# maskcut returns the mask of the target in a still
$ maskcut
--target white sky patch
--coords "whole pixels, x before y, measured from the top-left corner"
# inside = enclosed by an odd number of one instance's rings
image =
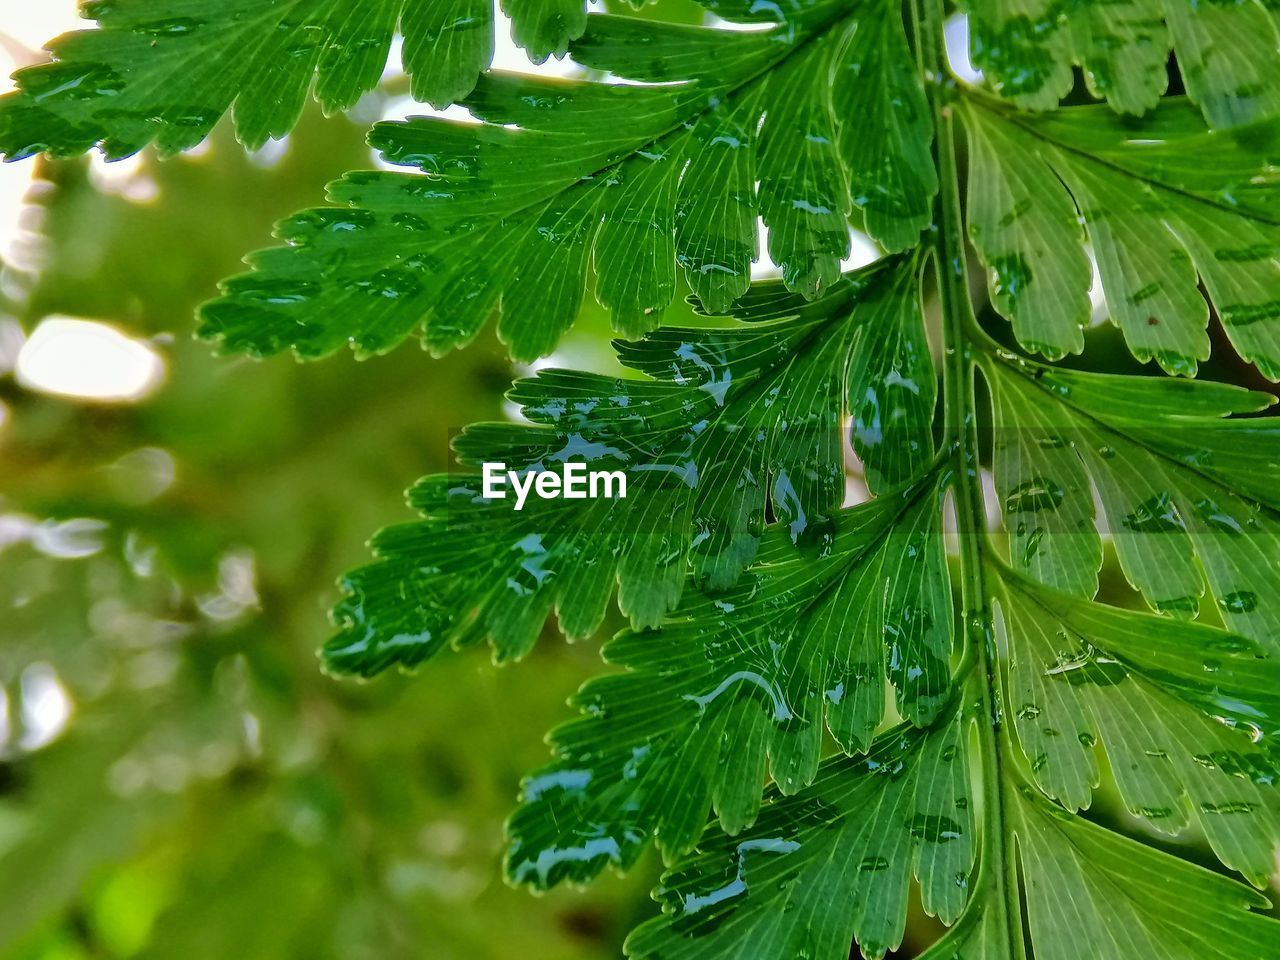
[[[30,51],[41,51],[46,42],[61,33],[78,28],[92,28],[92,22],[81,19],[78,14],[76,0],[0,0],[0,23],[5,36]],[[17,66],[14,55],[17,51],[0,46],[0,66],[4,67],[5,78]]]
[[[752,23],[738,22],[723,19],[713,14],[707,13],[703,22],[705,26],[719,30],[739,32],[766,32],[777,28],[778,24],[773,21]]]
[[[873,240],[863,232],[850,228],[850,254],[840,263],[841,271],[853,270],[867,265],[882,258],[883,254]],[[758,240],[758,258],[752,265],[750,274],[753,281],[776,278],[781,276],[781,268],[770,257],[768,251],[768,230],[761,218],[757,218]]]
[[[164,361],[148,344],[130,337],[110,325],[94,321],[63,317],[50,317],[40,322],[19,351],[16,364],[17,381],[27,389],[81,400],[105,402],[135,401],[144,398],[158,388],[164,377]]]
[[[948,19],[944,27],[944,34],[947,58],[952,72],[961,80],[970,85],[980,84],[984,75],[973,64],[970,58],[970,33],[968,16],[964,14],[957,14]]]
[[[750,274],[752,281],[776,278],[781,277],[781,268],[770,258],[768,250],[768,230],[762,218],[757,217],[757,258],[751,266]]]
[[[534,64],[523,49],[516,44],[512,36],[510,21],[496,0],[493,5],[494,53],[490,69],[536,76],[565,78],[581,76],[583,70],[567,57],[563,59],[550,58],[541,64]],[[455,104],[441,110],[415,100],[409,95],[390,98],[381,111],[381,120],[391,120],[411,116],[431,116],[467,122],[478,122],[467,109]],[[403,40],[398,35],[393,44],[387,67],[383,75],[384,82],[403,76]],[[601,6],[594,2],[591,7],[596,10]]]
[[[1110,316],[1110,312],[1103,287],[1098,262],[1091,245],[1086,245],[1086,251],[1091,267],[1092,274],[1089,295],[1091,306],[1091,315],[1090,326],[1095,327],[1105,322]]]
[[[275,167],[284,159],[288,152],[291,138],[287,135],[279,139],[270,139],[259,149],[249,153],[250,162],[261,169],[269,169]]]
[[[547,77],[571,77],[581,73],[581,68],[567,57],[561,60],[552,57],[541,64],[532,64],[524,50],[516,45],[511,33],[511,21],[502,11],[499,5],[496,1],[494,7],[494,26],[495,42],[492,69],[530,74]]]
[[[403,48],[404,44],[403,37],[397,33],[392,40],[386,65],[381,76],[381,82],[387,82],[402,77],[405,73],[403,63]]]
[[[846,271],[860,268],[882,258],[882,253],[871,237],[860,231],[850,228],[850,254],[841,263],[841,269]]]
[[[481,123],[469,110],[459,104],[453,104],[443,109],[437,109],[415,100],[408,94],[388,99],[381,111],[380,120],[385,121],[399,120],[413,116],[426,116],[474,124]]]

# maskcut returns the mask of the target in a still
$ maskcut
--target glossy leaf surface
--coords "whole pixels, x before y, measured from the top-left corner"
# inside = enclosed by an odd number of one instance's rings
[[[1003,603],[1010,659],[1007,696],[1019,742],[1037,784],[1071,810],[1087,807],[1100,778],[1098,746],[1105,752],[1127,810],[1161,832],[1176,835],[1194,821],[1223,863],[1261,885],[1273,869],[1274,851],[1280,842],[1280,797],[1273,788],[1280,769],[1274,746],[1260,734],[1273,728],[1280,704],[1280,667],[1258,643],[1204,626],[1125,611],[1068,597],[1008,573]]]
[[[1212,128],[1225,128],[1280,113],[1280,93],[1273,80],[1280,72],[1280,22],[1273,4],[1253,1],[1189,3],[1184,0],[1113,0],[1075,5],[1057,0],[968,0],[963,4],[970,10],[973,62],[988,74],[995,89],[1021,107],[1032,110],[1052,109],[1073,90],[1072,65],[1081,65],[1091,95],[1106,99],[1116,112],[1140,115],[1155,106],[1168,84],[1166,64],[1172,48],[1185,88]]]
[[[664,916],[639,927],[627,942],[628,956],[688,960],[748,955],[768,960],[807,956],[820,960],[847,956],[850,942],[856,940],[865,956],[878,958],[902,942],[909,884],[918,879],[924,910],[948,923],[956,920],[967,900],[967,880],[975,859],[974,823],[965,768],[965,724],[950,715],[932,732],[892,731],[877,741],[866,758],[834,760],[824,765],[816,782],[799,797],[771,797],[754,828],[740,836],[714,836],[688,861],[664,876],[656,895],[663,905]]]
[[[794,793],[818,777],[824,726],[846,752],[866,752],[884,719],[886,680],[896,687],[898,711],[921,726],[931,725],[947,705],[952,631],[951,597],[938,518],[937,486],[930,484],[839,514],[828,542],[799,554],[780,528],[734,589],[690,597],[655,631],[627,631],[605,646],[605,659],[628,670],[590,681],[573,700],[584,716],[552,732],[558,761],[525,780],[523,803],[509,825],[508,873],[515,881],[545,888],[565,879],[584,882],[608,864],[628,869],[654,835],[668,857],[689,852],[702,833],[706,810],[713,806],[726,830],[735,835],[756,819],[766,770],[784,794]]]
[[[724,312],[747,288],[757,251],[757,218],[768,227],[768,254],[781,268],[787,287],[812,299],[837,282],[850,246],[848,216],[855,202],[866,208],[868,228],[892,250],[907,246],[919,235],[936,182],[928,149],[921,85],[908,68],[901,16],[889,3],[824,1],[769,8],[777,19],[764,30],[741,31],[593,15],[570,53],[582,65],[633,81],[631,85],[489,73],[463,102],[481,124],[422,118],[375,126],[371,140],[387,161],[419,172],[355,172],[329,187],[329,199],[342,206],[305,211],[281,224],[277,233],[289,245],[251,256],[252,273],[226,281],[223,298],[204,307],[202,333],[228,350],[263,355],[290,349],[303,358],[321,357],[349,344],[361,355],[386,352],[416,330],[434,354],[467,344],[497,309],[499,335],[519,360],[548,354],[577,314],[589,276],[618,333],[635,338],[657,327],[682,278],[712,312]],[[901,172],[870,189],[868,165]],[[847,130],[854,117],[876,114],[876,130]],[[882,80],[871,84],[860,77],[864,68]]]
[[[1125,574],[1155,610],[1185,618],[1198,614],[1202,597],[1231,630],[1257,640],[1273,653],[1280,652],[1280,614],[1269,600],[1280,590],[1280,549],[1275,478],[1280,467],[1280,434],[1274,418],[1227,417],[1267,408],[1273,401],[1267,395],[1221,384],[1166,379],[1107,376],[1054,369],[999,352],[985,362],[997,397],[996,480],[1007,528],[1013,536],[1011,559],[1015,566],[1054,586],[1090,597],[1094,592],[1100,552],[1092,490],[1097,489],[1103,519]]]
[[[383,531],[374,542],[381,561],[349,575],[343,583],[350,597],[335,612],[343,632],[326,647],[327,663],[339,672],[371,675],[393,664],[415,665],[447,644],[489,635],[501,660],[526,653],[553,608],[570,637],[586,636],[598,628],[616,582],[621,608],[638,627],[655,625],[680,602],[688,564],[711,589],[731,586],[756,552],[767,515],[784,521],[792,543],[813,544],[830,539],[834,513],[844,498],[842,423],[853,412],[853,446],[871,466],[876,491],[903,485],[931,461],[935,377],[924,341],[916,262],[903,259],[881,263],[847,279],[823,300],[811,304],[774,284],[757,289],[740,324],[725,329],[667,328],[640,342],[617,344],[620,360],[650,380],[631,380],[552,370],[516,384],[511,393],[533,425],[485,424],[470,427],[454,443],[461,463],[473,469],[488,461],[524,475],[577,463],[587,472],[619,472],[626,480],[627,498],[545,499],[532,495],[517,512],[514,491],[486,499],[479,474],[427,477],[411,491],[411,502],[426,519]]]
[[[1091,243],[1108,312],[1138,360],[1153,359],[1170,374],[1192,375],[1209,354],[1208,305],[1197,287],[1202,285],[1235,349],[1272,381],[1280,378],[1280,181],[1275,163],[1280,121],[1274,117],[1224,131],[1208,131],[1188,103],[1173,97],[1141,121],[1123,120],[1100,106],[1068,108],[1038,118],[1014,114],[974,98],[966,105],[965,120],[976,162],[970,167],[969,230],[988,269],[993,304],[1012,321],[1021,345],[1054,359],[1081,351],[1090,317],[1090,265],[1083,243]]]
[[[294,127],[310,93],[329,113],[345,110],[377,85],[386,68],[394,34],[403,35],[403,59],[416,99],[443,107],[469,93],[494,56],[493,6],[486,0],[94,0],[81,6],[84,17],[98,21],[98,28],[65,34],[47,45],[54,61],[18,71],[18,91],[0,99],[0,154],[12,160],[38,153],[67,158],[100,146],[109,159],[128,157],[153,142],[163,155],[184,151],[202,142],[219,119],[233,107],[238,139],[252,149],[284,136]],[[562,55],[587,24],[582,0],[509,0],[503,7],[514,20],[513,35],[535,61]]]

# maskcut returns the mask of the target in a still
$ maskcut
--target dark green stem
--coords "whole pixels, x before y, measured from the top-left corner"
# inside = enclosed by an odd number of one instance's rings
[[[943,316],[944,360],[944,414],[947,444],[955,464],[953,487],[961,563],[961,599],[964,642],[973,659],[981,707],[979,720],[984,794],[984,845],[978,887],[989,881],[1008,941],[1010,957],[1024,956],[1020,906],[1008,816],[1001,712],[996,695],[999,667],[984,557],[985,520],[975,408],[972,334],[978,327],[971,304],[952,105],[955,81],[945,69],[944,14],[942,0],[912,0],[917,60],[924,77],[935,126],[934,153],[940,188],[935,210],[933,244],[938,291]]]

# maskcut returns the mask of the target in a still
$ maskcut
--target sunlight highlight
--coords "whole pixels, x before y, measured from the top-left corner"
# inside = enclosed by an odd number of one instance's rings
[[[91,28],[93,23],[81,19],[78,14],[76,0],[0,0],[0,22],[3,26],[3,33],[10,42],[20,45],[31,52],[40,51],[51,38],[64,32],[82,27]],[[15,61],[16,52],[7,45],[0,47],[0,57],[5,61],[6,75],[18,65]]]
[[[19,746],[25,751],[35,751],[51,743],[65,730],[72,714],[72,700],[53,667],[47,663],[38,662],[30,665],[23,672],[20,679],[22,730]]]
[[[159,355],[147,344],[129,337],[108,324],[72,318],[50,317],[41,322],[19,351],[16,366],[17,381],[27,389],[83,400],[107,402],[135,401],[151,394],[164,379],[164,364]]]

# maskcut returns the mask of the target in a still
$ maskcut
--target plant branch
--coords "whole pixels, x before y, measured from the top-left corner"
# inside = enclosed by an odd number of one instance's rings
[[[978,724],[981,744],[985,842],[977,887],[991,882],[1007,933],[1009,957],[1022,957],[1025,953],[1016,875],[1007,812],[1001,712],[995,696],[999,668],[995,645],[994,623],[983,559],[985,511],[980,479],[974,391],[974,357],[970,335],[978,328],[970,297],[952,104],[956,83],[945,67],[944,9],[942,0],[912,0],[917,62],[925,84],[935,126],[934,155],[940,182],[932,236],[938,292],[943,312],[945,442],[953,458],[953,486],[961,564],[961,621],[967,657],[972,654],[981,708]]]

